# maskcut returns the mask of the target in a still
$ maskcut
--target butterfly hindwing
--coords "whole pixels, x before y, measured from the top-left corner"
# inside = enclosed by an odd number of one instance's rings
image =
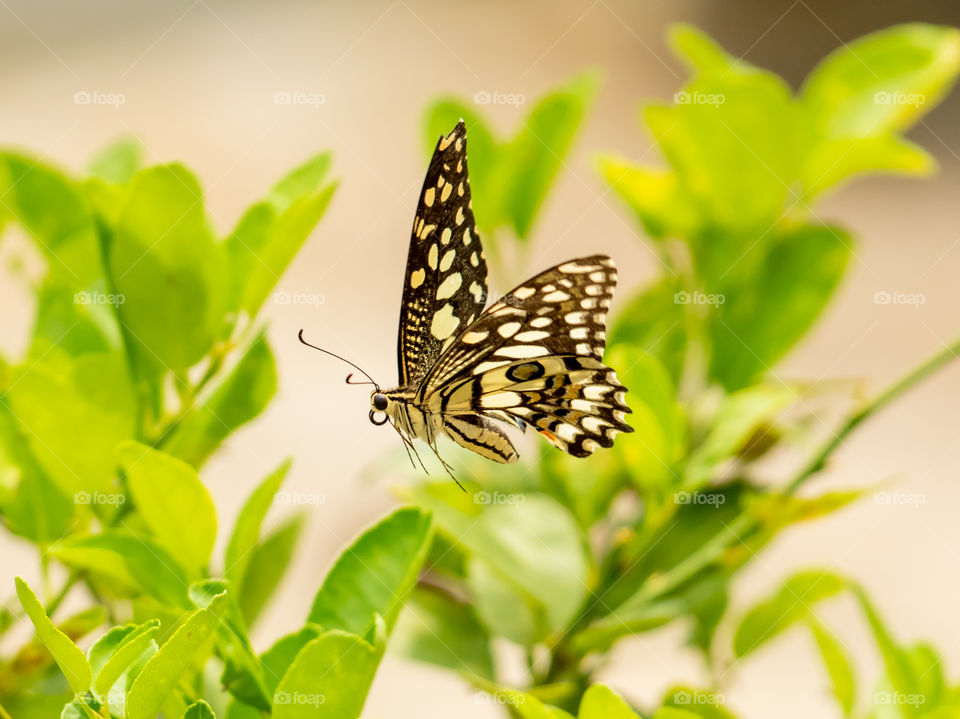
[[[443,350],[463,328],[475,321],[485,305],[487,267],[473,215],[467,167],[465,126],[461,120],[451,133],[439,139],[427,172],[414,221],[405,274],[398,340],[398,361],[401,386],[418,385],[440,356]]]
[[[616,269],[609,258],[599,255],[569,261],[546,271],[515,288],[459,334],[426,377],[418,395],[424,405],[448,418],[469,412],[533,424],[550,442],[576,456],[586,456],[597,448],[611,446],[615,433],[632,431],[626,421],[625,390],[612,370],[600,362],[605,344],[605,318],[616,282]]]

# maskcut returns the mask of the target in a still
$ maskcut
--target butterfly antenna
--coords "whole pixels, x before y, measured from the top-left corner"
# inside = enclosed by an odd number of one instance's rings
[[[299,341],[303,344],[316,350],[327,354],[336,358],[353,367],[361,373],[367,378],[368,382],[355,382],[351,381],[353,374],[348,375],[346,380],[348,384],[371,384],[379,390],[379,386],[368,373],[356,364],[337,354],[307,342],[303,337],[304,330],[302,328],[298,334]]]

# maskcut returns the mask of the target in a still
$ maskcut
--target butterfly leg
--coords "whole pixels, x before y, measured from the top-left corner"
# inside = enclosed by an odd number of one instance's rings
[[[428,442],[428,445],[441,463],[443,467],[448,474],[455,482],[465,494],[466,490],[453,473],[453,467],[446,462],[439,453],[434,440],[433,442]]]

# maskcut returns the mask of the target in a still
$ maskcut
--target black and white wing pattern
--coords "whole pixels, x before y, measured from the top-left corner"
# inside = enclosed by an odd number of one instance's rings
[[[422,406],[443,416],[447,433],[457,442],[497,461],[510,462],[517,454],[501,430],[491,433],[488,418],[531,424],[556,446],[577,457],[587,456],[600,447],[611,447],[616,432],[632,432],[626,421],[625,387],[618,382],[615,372],[602,363],[606,315],[617,279],[612,259],[598,255],[564,262],[523,283],[485,311],[474,323],[464,328],[436,362],[420,386],[417,399]]]
[[[414,222],[405,273],[398,339],[398,361],[401,386],[418,385],[456,335],[480,315],[486,300],[486,263],[473,215],[467,165],[465,126],[462,119],[449,134],[439,139],[427,172]]]

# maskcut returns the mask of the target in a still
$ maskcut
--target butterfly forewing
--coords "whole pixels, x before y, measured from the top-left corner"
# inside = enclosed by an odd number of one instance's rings
[[[467,166],[465,126],[461,120],[450,134],[439,139],[427,172],[413,226],[405,274],[398,340],[398,361],[401,386],[418,386],[453,338],[474,321],[481,312],[485,303],[487,267],[473,215]]]

